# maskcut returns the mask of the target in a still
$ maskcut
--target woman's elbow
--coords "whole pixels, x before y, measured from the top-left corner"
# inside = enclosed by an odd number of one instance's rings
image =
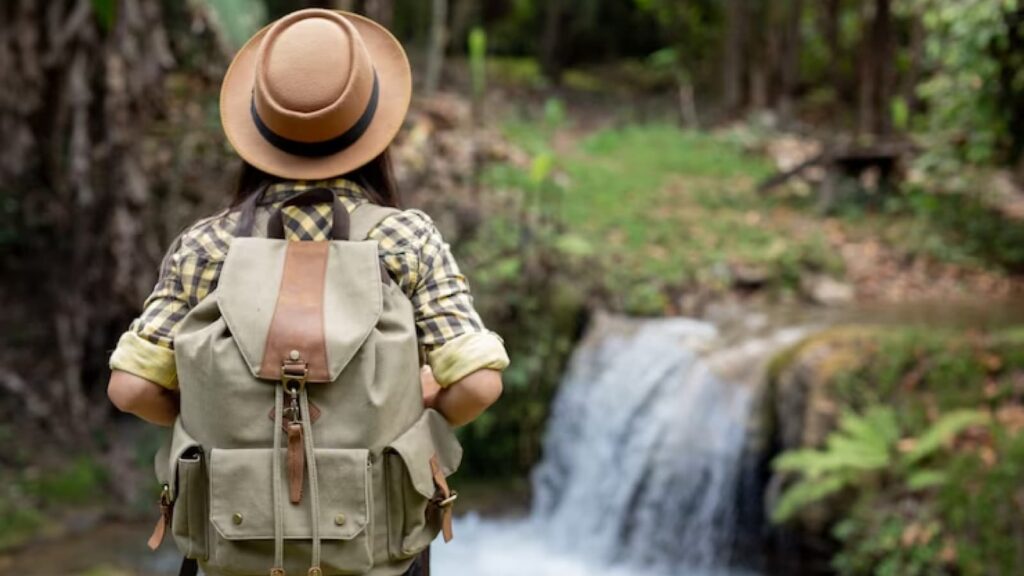
[[[141,379],[130,374],[118,371],[116,371],[111,374],[107,389],[107,395],[111,402],[118,410],[128,413],[135,413],[139,408],[142,402],[144,391],[140,383],[149,384]]]
[[[471,381],[462,383],[469,391],[476,409],[482,412],[496,403],[503,393],[503,383],[500,371],[487,369],[481,370],[470,376]]]

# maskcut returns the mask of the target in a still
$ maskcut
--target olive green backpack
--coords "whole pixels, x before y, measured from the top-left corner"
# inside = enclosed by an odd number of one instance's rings
[[[292,574],[398,574],[443,530],[450,540],[451,505],[455,497],[445,480],[459,465],[462,450],[444,417],[422,405],[418,348],[412,305],[381,265],[376,241],[365,240],[370,229],[396,210],[363,203],[349,214],[331,190],[317,189],[296,194],[284,206],[334,202],[331,241],[285,241],[280,210],[257,218],[260,193],[244,205],[215,290],[186,315],[174,340],[181,408],[169,442],[156,457],[163,515],[150,544],[156,548],[167,525],[185,558],[183,573],[195,573],[197,563],[207,575]],[[252,237],[252,231],[264,226],[268,237]]]

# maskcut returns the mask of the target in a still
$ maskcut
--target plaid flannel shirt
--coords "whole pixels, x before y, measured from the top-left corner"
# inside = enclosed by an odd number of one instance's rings
[[[504,369],[509,362],[500,337],[485,328],[474,308],[468,283],[430,217],[418,210],[406,210],[386,218],[369,233],[368,238],[378,242],[381,260],[413,305],[419,342],[438,382],[445,386],[480,368]],[[234,233],[238,211],[225,211],[196,223],[180,235],[165,256],[156,286],[145,302],[142,312],[121,338],[109,361],[111,369],[126,371],[169,388],[176,388],[176,372],[173,353],[173,340],[178,326],[189,310],[214,290]],[[331,205],[325,204],[284,208],[282,220],[288,240],[327,240],[331,224]],[[263,209],[276,209],[293,191],[315,187],[328,187],[335,190],[343,206],[350,211],[368,200],[359,186],[347,180],[337,179],[317,182],[288,182],[275,185],[264,195],[271,205]]]

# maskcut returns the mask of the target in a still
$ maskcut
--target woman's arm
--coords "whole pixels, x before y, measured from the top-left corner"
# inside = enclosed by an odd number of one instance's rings
[[[430,368],[425,366],[421,373],[424,403],[426,407],[435,409],[443,415],[452,426],[462,426],[474,420],[498,400],[502,392],[503,386],[500,370],[482,369],[473,372],[445,388],[441,388],[434,378]]]
[[[122,411],[133,414],[151,423],[167,427],[172,426],[179,412],[179,397],[177,393],[158,384],[124,371],[113,370],[108,385],[108,396],[114,405]]]

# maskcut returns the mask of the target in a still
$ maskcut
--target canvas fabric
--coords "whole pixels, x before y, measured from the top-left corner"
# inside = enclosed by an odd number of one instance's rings
[[[319,414],[310,424],[316,479],[309,464],[303,478],[303,497],[298,504],[274,499],[274,473],[278,475],[277,487],[286,486],[283,447],[275,448],[275,416],[281,417],[281,382],[258,377],[285,265],[288,241],[263,238],[236,238],[231,245],[216,289],[185,316],[174,342],[182,408],[169,442],[157,456],[157,475],[173,504],[171,532],[179,548],[210,576],[268,574],[274,562],[275,524],[283,532],[285,573],[306,574],[311,564],[314,505],[318,502],[321,567],[323,575],[364,574],[383,576],[402,574],[442,528],[440,510],[431,500],[437,492],[430,459],[448,476],[458,468],[462,451],[449,425],[438,412],[422,407],[416,330],[411,303],[398,286],[381,274],[376,241],[363,240],[369,230],[395,210],[365,203],[350,213],[353,240],[329,240],[323,296],[323,329],[330,382],[306,383],[309,407],[302,412]]]

